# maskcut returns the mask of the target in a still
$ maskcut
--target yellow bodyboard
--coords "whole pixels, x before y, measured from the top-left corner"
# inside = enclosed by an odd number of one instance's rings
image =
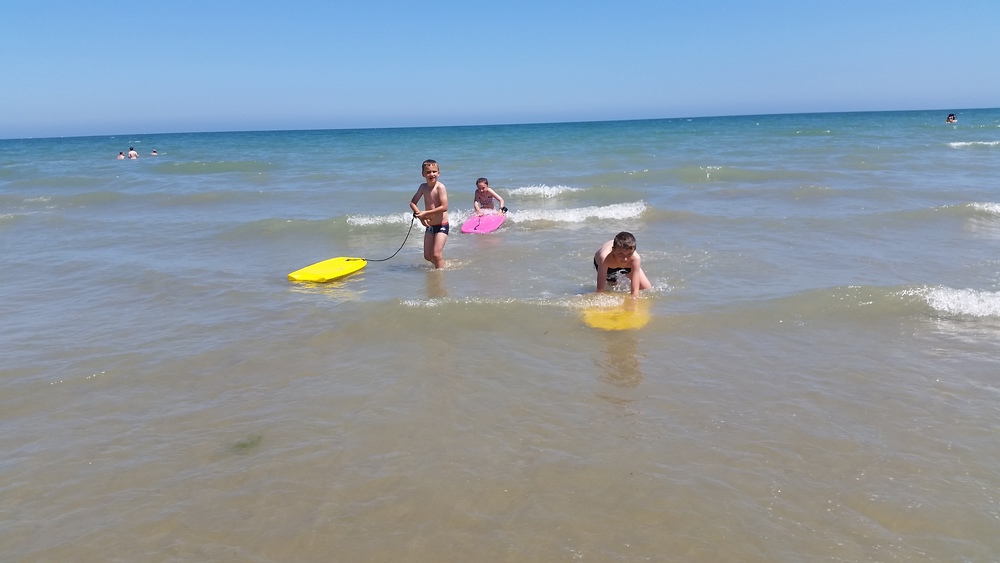
[[[651,318],[648,301],[639,299],[627,299],[622,303],[610,306],[593,306],[583,309],[581,313],[582,320],[590,327],[605,330],[636,330],[645,326]]]
[[[365,267],[367,262],[364,258],[348,257],[336,257],[313,264],[288,274],[289,281],[322,283],[332,281],[354,273]]]

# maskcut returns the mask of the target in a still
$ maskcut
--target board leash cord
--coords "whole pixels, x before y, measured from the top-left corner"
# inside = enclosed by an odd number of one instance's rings
[[[369,262],[380,262],[387,261],[392,258],[404,247],[409,235],[412,230],[412,227],[415,220],[416,216],[414,215],[409,226],[405,237],[402,243],[398,249],[390,256],[386,258],[382,259],[368,259]],[[347,259],[350,260],[361,260],[359,259]]]

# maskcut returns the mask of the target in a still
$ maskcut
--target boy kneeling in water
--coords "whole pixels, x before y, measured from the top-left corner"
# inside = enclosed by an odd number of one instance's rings
[[[595,254],[594,259],[594,265],[597,270],[597,292],[604,292],[608,283],[616,284],[621,274],[627,276],[631,284],[631,296],[637,296],[640,290],[651,289],[651,285],[647,277],[641,268],[641,260],[636,248],[636,239],[631,233],[623,231],[617,234],[614,239],[603,244]]]

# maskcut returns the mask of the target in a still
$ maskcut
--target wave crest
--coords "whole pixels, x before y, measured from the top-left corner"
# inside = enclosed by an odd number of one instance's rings
[[[1000,146],[1000,141],[970,141],[968,142],[952,142],[947,144],[952,148],[964,148],[987,147],[993,147]]]
[[[994,292],[969,289],[957,289],[945,287],[935,287],[925,290],[924,298],[930,307],[937,311],[954,315],[962,315],[978,317],[1000,317],[1000,292]]]
[[[969,205],[973,210],[986,213],[993,215],[1000,215],[1000,203],[986,202],[977,202],[969,204]]]
[[[409,223],[413,218],[413,214],[404,212],[385,215],[348,215],[346,219],[347,223],[353,226],[372,226],[392,224],[404,224]]]
[[[579,188],[574,188],[562,185],[552,186],[548,186],[544,185],[535,185],[517,188],[509,191],[509,195],[527,198],[540,198],[547,199],[556,197],[564,193],[583,191]]]
[[[568,209],[554,209],[522,210],[508,214],[510,220],[520,223],[534,221],[545,221],[575,223],[590,219],[603,219],[618,220],[633,219],[639,217],[648,207],[644,201]]]

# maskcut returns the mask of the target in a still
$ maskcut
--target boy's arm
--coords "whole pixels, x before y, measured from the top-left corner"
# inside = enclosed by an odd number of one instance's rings
[[[433,198],[429,189],[423,184],[411,201],[411,208],[414,212],[414,216],[422,222],[426,226],[430,226],[431,217],[436,214],[442,214],[448,210],[447,195],[443,185],[436,189],[438,190],[437,198],[439,202],[438,206],[431,207],[422,211],[416,206],[416,202],[423,193],[425,203],[425,207],[432,205]]]
[[[415,193],[411,199],[410,207],[416,217],[419,213],[419,208],[417,203],[422,195],[422,191],[423,186],[420,186]]]
[[[638,253],[634,253],[630,261],[630,267],[631,269],[629,274],[630,286],[630,292],[631,296],[638,296],[641,288],[640,287],[639,277],[641,270],[641,261]]]
[[[443,213],[448,211],[447,191],[442,184],[438,189],[438,205],[425,210],[418,215],[418,217],[434,214]],[[431,202],[433,198],[429,195],[425,198],[425,202]]]
[[[633,269],[629,274],[631,290],[630,288],[630,295],[634,297],[639,295],[640,291],[639,272],[641,270]]]
[[[439,205],[432,212],[439,213],[443,213],[448,211],[448,201],[447,192],[445,187],[442,183],[439,187],[439,195],[438,193]]]
[[[608,268],[603,259],[602,261],[598,263],[597,274],[597,292],[604,292],[606,288],[607,280],[607,272]]]

